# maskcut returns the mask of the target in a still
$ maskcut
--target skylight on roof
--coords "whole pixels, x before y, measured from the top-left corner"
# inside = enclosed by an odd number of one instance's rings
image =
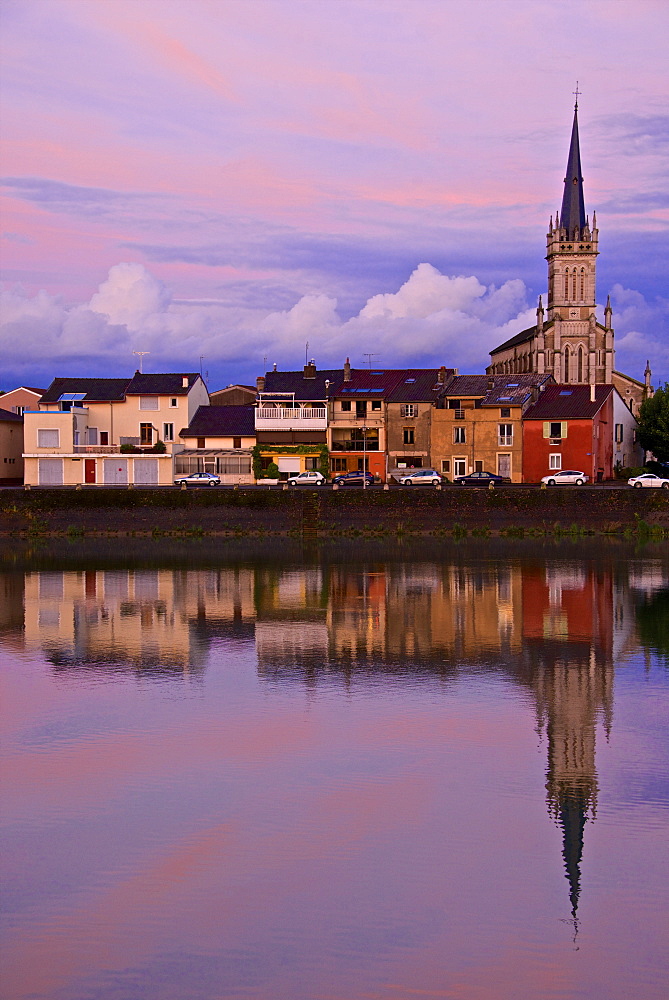
[[[360,393],[366,393],[372,391],[367,387],[359,387],[352,390],[351,391],[359,392]]]
[[[370,373],[372,374],[370,375],[377,376],[382,376],[384,373],[381,371],[375,371]]]
[[[369,390],[369,391],[373,393],[383,392],[382,391],[384,390],[380,387],[378,387],[374,388],[374,387]]]
[[[59,397],[59,401],[67,401],[71,402],[80,401],[84,399],[88,395],[84,392],[82,393],[64,393]]]
[[[517,383],[507,383],[506,386],[506,388],[515,388],[519,387],[519,384]]]
[[[414,383],[415,383],[416,379],[414,378],[408,378],[405,380],[405,384]]]
[[[562,390],[564,391],[560,391],[559,395],[562,396],[569,396],[572,394],[572,390]]]
[[[500,401],[512,401],[513,397],[511,396],[501,396],[497,398]]]

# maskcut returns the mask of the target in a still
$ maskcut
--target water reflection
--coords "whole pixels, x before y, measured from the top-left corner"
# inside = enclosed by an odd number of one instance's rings
[[[41,655],[59,688],[82,677],[140,678],[176,686],[193,681],[202,683],[214,664],[246,656],[255,664],[254,682],[269,701],[298,692],[372,697],[381,684],[400,693],[405,684],[444,695],[465,679],[494,676],[534,713],[545,762],[545,807],[540,787],[536,796],[545,821],[546,809],[560,831],[563,905],[577,932],[580,917],[585,840],[603,793],[597,771],[597,740],[613,732],[615,674],[643,648],[646,656],[669,657],[669,565],[665,557],[633,557],[624,561],[603,558],[531,557],[468,551],[416,562],[361,557],[357,562],[325,558],[298,565],[268,565],[261,562],[218,567],[50,570],[0,574],[0,646]]]

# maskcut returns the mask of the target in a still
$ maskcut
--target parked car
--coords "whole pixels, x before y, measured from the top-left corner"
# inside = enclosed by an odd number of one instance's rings
[[[557,470],[544,477],[540,481],[548,486],[563,485],[583,485],[590,479],[587,475],[581,471],[569,470]]]
[[[183,476],[174,478],[174,484],[179,486],[183,484],[187,486],[215,486],[220,485],[221,481],[219,476],[208,472],[198,472]]]
[[[413,485],[421,485],[434,486],[441,485],[442,479],[440,473],[433,469],[417,469],[404,474],[399,477],[400,484],[408,486]]]
[[[491,483],[496,486],[505,482],[509,482],[509,479],[486,471],[478,471],[465,476],[457,477],[455,482],[464,486],[487,486]]]
[[[628,479],[628,485],[637,488],[645,488],[643,487],[669,489],[669,478],[665,478],[652,473],[645,473],[639,476]]]
[[[375,481],[375,477],[370,473],[357,470],[346,473],[337,475],[332,479],[333,484],[339,487],[351,485],[363,486],[363,478],[366,486],[371,486]]]
[[[326,481],[325,477],[319,471],[311,470],[301,472],[301,473],[288,479],[288,486],[322,486]]]

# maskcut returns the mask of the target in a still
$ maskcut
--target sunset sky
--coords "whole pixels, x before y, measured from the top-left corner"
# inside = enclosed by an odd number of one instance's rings
[[[560,206],[577,79],[586,212],[596,211],[600,233],[597,299],[613,301],[618,369],[641,379],[649,357],[655,383],[669,378],[668,89],[669,9],[665,1],[549,0],[187,0],[4,0],[1,10],[2,278],[0,389],[22,384],[46,387],[54,376],[132,374],[144,350],[144,371],[208,371],[210,389],[255,379],[266,363],[286,370],[304,365],[306,353],[322,367],[365,364],[370,353],[376,366],[445,365],[469,372],[484,371],[490,348],[533,322],[538,295],[546,290],[545,236],[549,217]]]

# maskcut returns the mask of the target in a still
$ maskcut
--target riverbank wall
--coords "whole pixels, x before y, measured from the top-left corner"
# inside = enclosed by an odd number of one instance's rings
[[[666,491],[584,488],[537,490],[506,489],[488,490],[471,489],[373,490],[316,491],[312,490],[196,490],[106,489],[73,490],[41,489],[8,492],[0,498],[0,535],[5,537],[53,535],[104,537],[115,536],[208,536],[271,535],[342,536],[354,534],[375,535],[501,535],[585,533],[606,535],[644,533],[669,538],[669,496]]]

